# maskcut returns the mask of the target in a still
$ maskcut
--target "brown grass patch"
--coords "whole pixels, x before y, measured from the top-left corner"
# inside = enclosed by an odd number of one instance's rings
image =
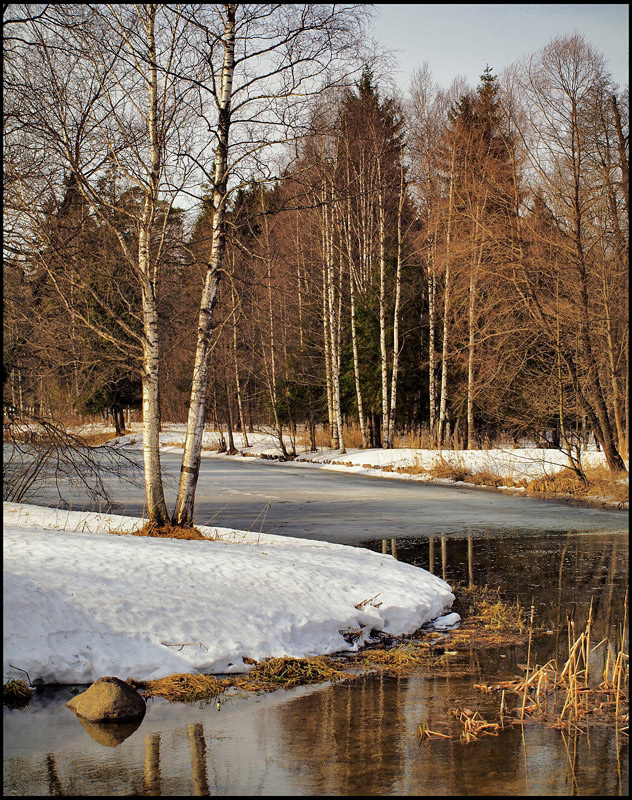
[[[450,632],[450,646],[457,650],[476,648],[486,648],[522,644],[526,641],[527,633],[526,611],[518,602],[511,604],[505,601],[498,590],[485,586],[475,586],[471,587],[460,587],[453,589],[457,599],[453,609],[462,615],[462,623],[458,628]]]
[[[546,476],[529,482],[527,489],[528,493],[533,495],[556,496],[560,495],[582,499],[601,498],[617,503],[627,503],[629,498],[629,486],[628,473],[621,473],[613,472],[605,466],[584,468],[584,472],[586,480],[582,480],[573,470],[566,468],[552,475]]]
[[[187,527],[174,525],[170,523],[160,526],[157,523],[148,521],[140,529],[132,531],[109,531],[112,533],[123,535],[145,536],[159,538],[168,538],[213,541],[212,537],[205,536],[194,526]]]
[[[529,482],[527,489],[529,494],[560,494],[574,496],[585,495],[588,490],[588,482],[582,480],[572,469],[565,468],[553,474],[540,477]]]
[[[320,656],[309,658],[297,658],[282,657],[269,659],[258,664],[246,675],[233,679],[232,684],[247,691],[273,691],[279,688],[290,688],[294,686],[329,681],[339,681],[353,678],[352,676],[340,670],[333,661],[325,656]]]
[[[186,673],[182,674],[174,674],[167,677],[138,684],[146,697],[157,696],[163,697],[172,702],[188,702],[209,701],[223,692],[229,684],[229,680],[221,680],[211,675],[197,675]]]
[[[32,696],[32,692],[26,682],[20,679],[10,679],[3,685],[3,704],[10,708],[20,708],[26,706],[30,701]]]
[[[362,435],[359,426],[348,427],[344,425],[343,429],[345,445],[348,448],[362,448]]]
[[[397,671],[415,666],[422,663],[428,664],[431,658],[430,647],[416,646],[412,643],[406,643],[394,648],[372,648],[361,653],[356,659],[356,663],[363,665],[368,665],[380,667],[389,671]]]
[[[472,474],[468,480],[471,484],[497,487],[502,486],[515,485],[514,481],[505,477],[499,475],[489,470],[483,469]]]
[[[439,457],[428,471],[433,477],[438,478],[448,479],[456,481],[470,481],[472,474],[470,470],[462,463],[460,459],[447,460],[443,457]]]
[[[84,435],[80,434],[80,438],[90,447],[96,447],[118,438],[117,434],[114,432],[110,432],[106,433],[96,433]]]
[[[396,472],[404,474],[429,474],[427,469],[417,464],[413,465],[409,465],[401,466],[396,467]]]

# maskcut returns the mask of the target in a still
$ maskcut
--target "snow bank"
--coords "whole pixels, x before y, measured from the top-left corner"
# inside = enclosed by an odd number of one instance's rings
[[[502,478],[531,480],[552,475],[569,466],[567,457],[561,450],[527,447],[523,448],[492,448],[485,450],[425,450],[413,448],[367,449],[350,448],[343,456],[336,450],[302,453],[298,447],[299,455],[289,464],[305,467],[312,466],[337,471],[372,474],[405,480],[455,482],[449,479],[434,479],[428,472],[441,463],[464,468],[473,474],[485,471]],[[249,447],[245,447],[244,434],[234,432],[234,444],[243,457],[262,456],[279,459],[281,452],[273,435],[262,432],[248,434]],[[186,430],[183,424],[165,424],[160,437],[161,449],[170,452],[182,451]],[[216,454],[213,450],[222,435],[218,432],[206,430],[203,435],[203,456],[211,457]],[[585,467],[607,465],[603,452],[588,449],[582,452],[582,462]],[[142,430],[140,425],[133,424],[134,433],[119,438],[119,444],[142,450]],[[384,472],[384,467],[394,469],[401,467],[416,467],[427,472],[411,473]],[[234,456],[235,461],[241,456]]]
[[[378,449],[352,450],[343,456],[334,450],[319,454],[301,454],[297,460],[325,464],[381,469],[385,466],[396,467],[416,466],[424,470],[429,470],[443,462],[454,467],[464,467],[472,473],[488,471],[501,477],[517,479],[532,479],[554,474],[568,466],[567,456],[559,450],[530,448],[475,450],[422,450],[410,448],[396,448],[392,449]],[[582,454],[582,463],[586,466],[598,466],[606,463],[603,453],[594,451],[587,451]]]
[[[196,541],[113,535],[109,530],[128,531],[143,523],[139,519],[94,513],[62,511],[18,504],[4,503],[4,678],[23,676],[15,667],[27,670],[32,681],[87,684],[106,674],[148,680],[179,672],[247,672],[243,659],[282,656],[300,657],[356,649],[368,640],[373,629],[400,635],[410,633],[449,610],[454,598],[447,583],[425,570],[365,549],[308,540],[216,528],[201,528],[202,532],[218,540]],[[356,630],[360,637],[351,645],[342,634]]]

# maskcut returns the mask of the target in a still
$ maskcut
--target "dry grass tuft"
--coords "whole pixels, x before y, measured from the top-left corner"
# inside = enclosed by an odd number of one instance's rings
[[[223,692],[229,684],[229,680],[221,680],[211,675],[197,675],[185,673],[183,674],[175,674],[159,679],[146,682],[139,685],[146,697],[157,696],[163,697],[172,702],[186,702],[209,701]]]
[[[464,464],[461,459],[456,457],[448,460],[443,456],[439,457],[428,471],[430,475],[436,478],[440,478],[449,479],[455,481],[470,481],[472,476],[471,472]]]
[[[454,590],[458,600],[453,609],[462,615],[462,624],[450,634],[450,645],[457,650],[468,649],[472,647],[483,648],[497,647],[524,643],[527,634],[526,611],[518,602],[512,604],[507,602],[502,598],[499,590],[484,586],[474,586],[470,587],[459,587]]]
[[[362,435],[359,426],[344,426],[343,430],[344,434],[345,446],[348,448],[362,448]]]
[[[404,474],[429,474],[427,469],[418,464],[412,465],[405,465],[396,467],[395,470],[396,472]]]
[[[584,472],[586,480],[582,480],[573,470],[566,468],[556,473],[529,482],[527,489],[528,493],[533,495],[556,496],[563,495],[581,499],[604,498],[616,503],[627,503],[629,487],[628,473],[617,473],[613,472],[605,466],[585,467]]]
[[[588,490],[588,482],[582,480],[572,469],[565,468],[553,474],[540,477],[529,482],[527,489],[529,494],[543,494],[547,495],[556,494],[575,496],[585,495]]]
[[[333,661],[325,656],[297,659],[286,657],[274,658],[261,662],[245,675],[234,679],[233,685],[247,691],[273,691],[279,688],[290,688],[294,686],[329,681],[351,680],[351,675],[340,670]]]
[[[110,531],[110,533],[121,535],[126,535],[145,536],[159,538],[170,538],[192,540],[199,540],[212,541],[213,537],[204,536],[195,526],[187,527],[174,525],[170,523],[160,526],[156,522],[148,522],[139,529],[134,531]]]
[[[29,703],[32,696],[32,691],[25,681],[18,679],[10,679],[3,685],[3,703],[10,708],[20,708],[25,706]]]
[[[484,469],[473,473],[469,479],[469,482],[475,485],[479,485],[496,487],[509,485],[513,486],[517,485],[514,481],[491,471],[492,470]]]
[[[360,654],[355,663],[362,665],[367,665],[376,666],[389,671],[397,671],[415,666],[422,663],[428,663],[431,657],[429,648],[424,648],[416,647],[411,643],[407,643],[391,649],[377,648],[369,649]]]

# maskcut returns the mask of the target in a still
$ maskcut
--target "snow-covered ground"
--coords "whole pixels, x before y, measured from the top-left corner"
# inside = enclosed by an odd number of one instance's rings
[[[372,630],[405,635],[448,612],[454,599],[448,584],[425,570],[365,549],[309,540],[217,528],[200,528],[210,541],[176,540],[113,534],[109,531],[131,531],[143,522],[135,518],[43,508],[30,505],[4,503],[4,680],[27,676],[48,683],[89,683],[105,675],[146,680],[181,672],[225,673],[247,671],[243,658],[263,659],[278,656],[300,657],[356,649],[368,640]],[[343,633],[356,632],[358,639],[350,644]],[[458,623],[458,615],[449,615],[445,623]]]

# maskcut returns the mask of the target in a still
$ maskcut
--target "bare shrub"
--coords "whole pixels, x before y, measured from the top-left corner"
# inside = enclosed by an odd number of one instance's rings
[[[3,501],[26,502],[36,496],[40,489],[54,487],[61,502],[65,502],[63,495],[64,486],[77,487],[86,490],[92,502],[100,501],[111,504],[110,493],[106,485],[106,479],[115,478],[142,487],[142,473],[139,463],[120,446],[105,444],[91,446],[86,438],[67,431],[62,424],[51,418],[37,415],[5,404],[3,424]]]

